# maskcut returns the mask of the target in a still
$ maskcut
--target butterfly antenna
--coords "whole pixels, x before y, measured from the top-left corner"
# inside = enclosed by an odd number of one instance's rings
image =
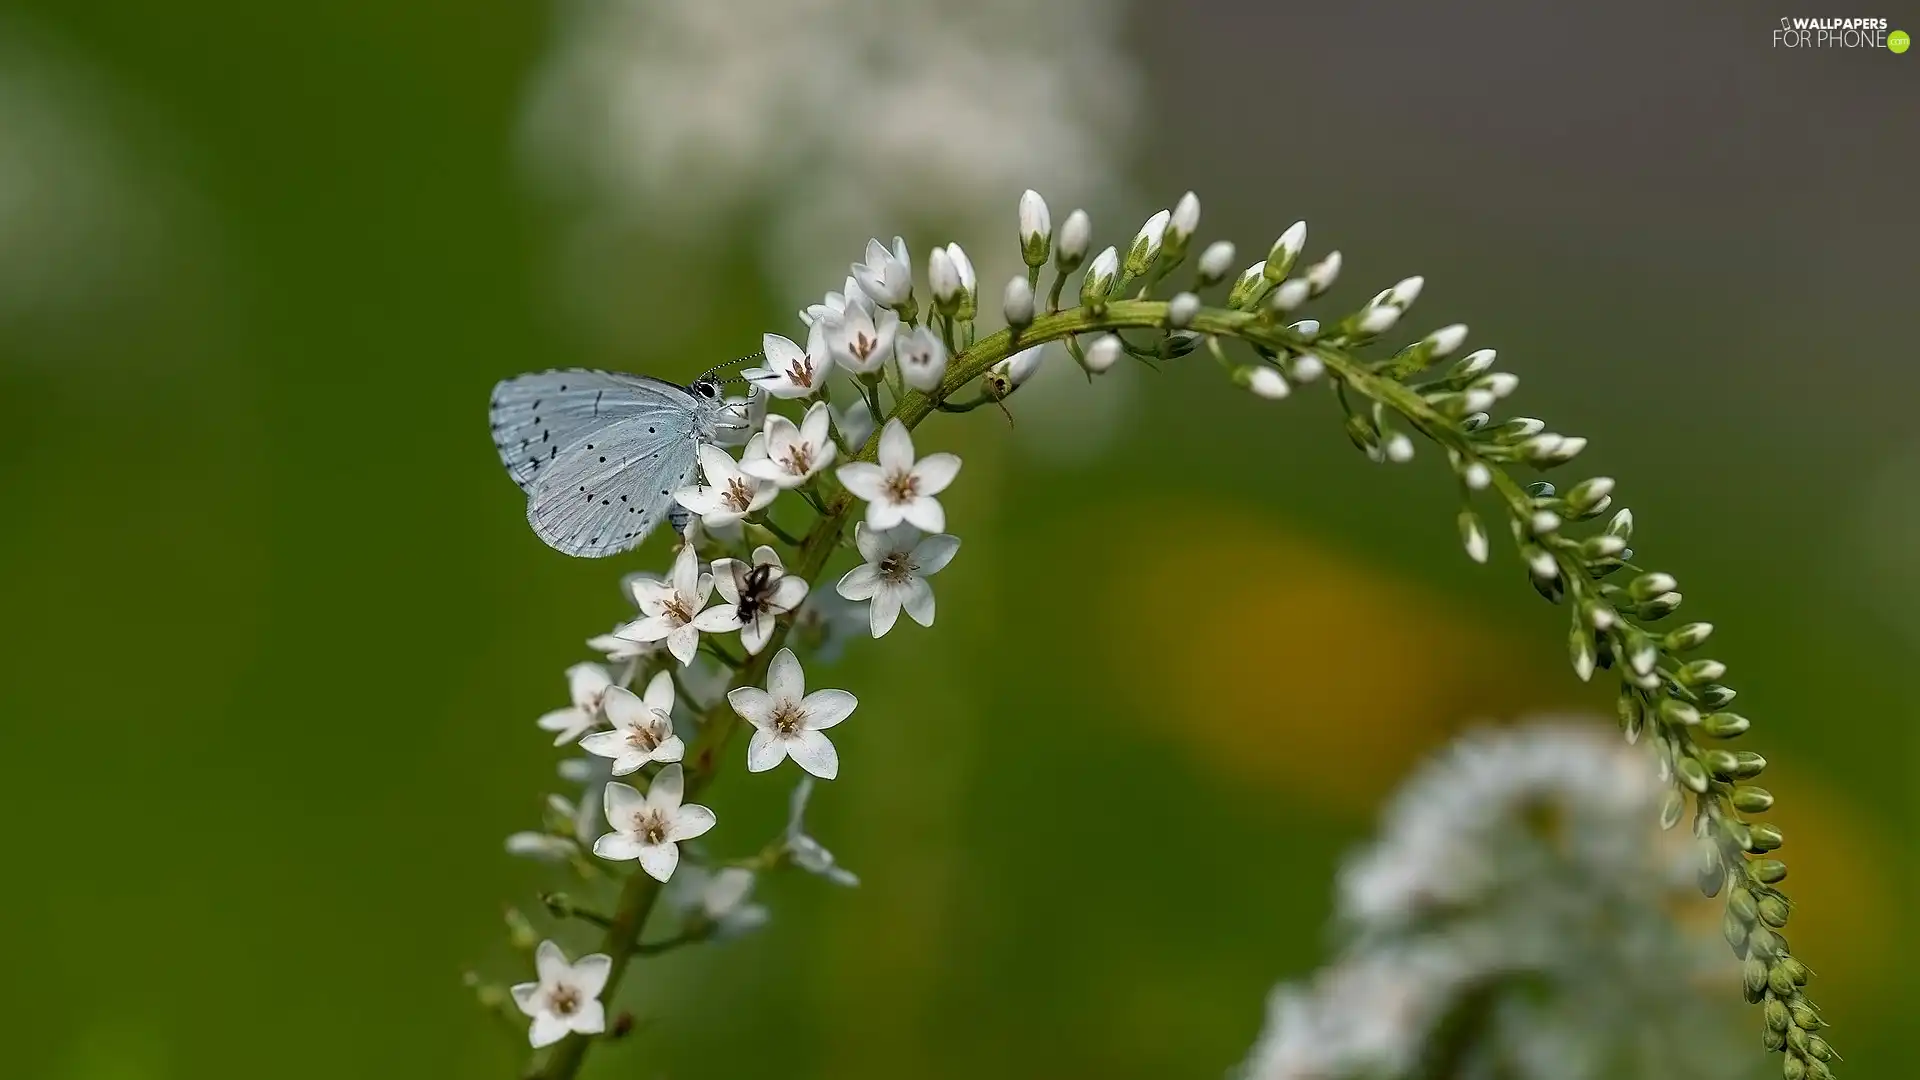
[[[761,360],[764,356],[764,352],[757,352],[731,362],[718,365],[710,369],[701,376],[702,379],[712,379],[719,373],[726,370],[739,368],[749,363]],[[729,383],[745,381],[737,374],[724,381]]]

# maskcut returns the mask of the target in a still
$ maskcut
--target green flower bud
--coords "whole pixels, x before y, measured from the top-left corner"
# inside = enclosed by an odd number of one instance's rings
[[[1639,604],[1635,612],[1645,621],[1657,621],[1671,614],[1681,605],[1684,595],[1676,591],[1670,591],[1658,595]]]
[[[1778,997],[1769,997],[1765,1002],[1763,1012],[1766,1025],[1770,1030],[1785,1031],[1790,1025],[1790,1020],[1786,1006]]]
[[[1760,754],[1748,751],[1740,751],[1734,755],[1737,762],[1737,770],[1735,775],[1744,778],[1756,776],[1763,772],[1767,765],[1766,759]]]
[[[1701,715],[1695,707],[1688,703],[1672,697],[1666,697],[1661,700],[1658,707],[1661,720],[1668,724],[1678,726],[1691,726],[1700,723]]]
[[[1679,790],[1669,787],[1664,794],[1659,819],[1662,830],[1669,830],[1679,821],[1684,812],[1686,803],[1685,797]]]
[[[1789,1027],[1785,1033],[1787,1046],[1798,1055],[1805,1055],[1809,1045],[1807,1032],[1797,1025]],[[1786,1071],[1789,1077],[1804,1076],[1804,1062],[1800,1056],[1790,1056],[1786,1059],[1789,1064]],[[1800,1073],[1795,1073],[1793,1069],[1794,1064],[1800,1066]]]
[[[1831,1061],[1834,1055],[1830,1045],[1825,1040],[1818,1036],[1812,1036],[1808,1041],[1808,1046],[1807,1050],[1808,1056],[1817,1061]]]
[[[1736,809],[1744,813],[1763,813],[1772,807],[1774,799],[1768,790],[1757,786],[1743,785],[1734,789],[1730,800]]]
[[[1756,925],[1750,929],[1747,939],[1747,950],[1749,954],[1771,959],[1782,952],[1782,942],[1778,935],[1765,928]]]
[[[1788,956],[1780,959],[1778,963],[1774,965],[1774,969],[1784,973],[1794,986],[1804,986],[1809,977],[1809,973],[1803,964],[1794,957]]]
[[[1770,972],[1765,962],[1755,957],[1748,957],[1742,964],[1742,975],[1743,991],[1747,1001],[1751,1004],[1761,1002],[1768,988]]]
[[[1810,1003],[1801,999],[1792,1001],[1789,1005],[1789,1012],[1794,1022],[1796,1029],[1808,1032],[1825,1027],[1824,1021]],[[1795,1047],[1805,1052],[1805,1046]]]
[[[1750,726],[1750,721],[1743,716],[1733,713],[1718,712],[1708,714],[1702,717],[1702,728],[1705,733],[1716,738],[1726,739],[1736,737],[1746,732]]]
[[[1804,1080],[1806,1071],[1805,1063],[1801,1058],[1790,1053],[1783,1058],[1783,1080]],[[1789,1030],[1786,1034],[1787,1042],[1791,1045],[1795,1031]]]
[[[1773,859],[1761,859],[1748,862],[1748,872],[1753,879],[1764,884],[1775,884],[1783,880],[1787,875],[1787,867],[1783,862]]]
[[[1779,848],[1783,842],[1783,835],[1777,827],[1769,823],[1751,823],[1749,827],[1751,835],[1749,850],[1755,853],[1762,853]]]
[[[1792,979],[1785,966],[1792,958],[1787,958],[1769,969],[1767,976],[1768,989],[1774,994],[1784,999],[1797,991],[1798,985]]]
[[[1735,887],[1729,895],[1727,907],[1745,923],[1750,924],[1758,917],[1758,906],[1753,893],[1744,887]]]
[[[1736,691],[1723,685],[1712,684],[1698,689],[1697,693],[1701,701],[1708,709],[1722,709],[1731,703],[1737,695]]]
[[[1713,631],[1713,624],[1704,622],[1695,622],[1680,627],[1668,633],[1662,642],[1670,652],[1683,652],[1697,647],[1705,642]]]
[[[1726,668],[1722,662],[1710,659],[1702,659],[1683,665],[1676,674],[1679,681],[1689,687],[1693,687],[1715,682],[1725,674]],[[1663,639],[1663,643],[1669,652],[1677,652],[1672,643],[1673,634],[1669,634]]]
[[[1709,778],[1705,769],[1698,760],[1690,756],[1683,755],[1677,757],[1674,762],[1674,767],[1681,780],[1693,791],[1704,794],[1709,788]]]
[[[1635,600],[1644,602],[1662,594],[1673,591],[1677,586],[1677,581],[1672,575],[1659,572],[1651,572],[1640,575],[1628,585],[1629,592]]]
[[[1718,749],[1704,751],[1703,762],[1714,776],[1726,779],[1733,778],[1738,765],[1737,760],[1732,752]]]
[[[1618,536],[1624,541],[1630,541],[1634,523],[1633,515],[1630,509],[1622,508],[1610,521],[1605,530],[1607,534]]]
[[[1777,896],[1761,897],[1761,920],[1776,930],[1788,924],[1789,903]]]
[[[1778,1031],[1768,1027],[1763,1027],[1762,1041],[1766,1050],[1773,1052],[1783,1050],[1785,1043],[1783,1031]]]
[[[1749,937],[1749,926],[1741,921],[1737,915],[1729,909],[1723,912],[1722,928],[1723,936],[1738,957],[1745,958],[1749,955],[1748,943]]]

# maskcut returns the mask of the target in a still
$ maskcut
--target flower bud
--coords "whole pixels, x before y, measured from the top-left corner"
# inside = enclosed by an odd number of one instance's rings
[[[1672,575],[1660,572],[1651,572],[1640,575],[1628,585],[1629,594],[1636,600],[1644,601],[1675,589],[1678,583]]]
[[[1748,874],[1755,880],[1763,884],[1777,884],[1787,876],[1787,866],[1778,859],[1759,859],[1749,861],[1747,865]]]
[[[1003,312],[1008,325],[1017,329],[1023,329],[1031,324],[1035,317],[1035,298],[1032,288],[1025,275],[1017,275],[1009,280],[1003,295]]]
[[[1269,365],[1244,365],[1233,372],[1232,378],[1235,383],[1250,390],[1257,396],[1270,399],[1279,399],[1287,397],[1291,389],[1278,371]]]
[[[1137,233],[1131,243],[1125,260],[1123,275],[1126,280],[1132,280],[1145,274],[1159,259],[1170,218],[1170,212],[1164,209],[1151,216]]]
[[[949,357],[943,340],[927,325],[923,323],[898,341],[896,351],[898,366],[903,380],[909,388],[930,394],[939,387],[947,367]]]
[[[958,306],[962,285],[960,275],[947,248],[935,246],[930,253],[928,271],[930,291],[941,308],[950,312]]]
[[[1002,377],[1008,392],[1024,383],[1038,370],[1044,345],[1036,345],[1013,354],[995,365],[991,370]]]
[[[1749,729],[1750,721],[1743,716],[1734,713],[1716,712],[1703,716],[1701,724],[1703,731],[1710,736],[1723,739],[1736,737]]]
[[[1225,278],[1234,259],[1235,249],[1231,242],[1222,240],[1210,244],[1203,252],[1198,262],[1197,275],[1199,284],[1203,287],[1216,284]]]
[[[1749,1003],[1759,1003],[1767,992],[1769,971],[1767,964],[1758,958],[1749,956],[1742,964],[1742,979],[1744,995]]]
[[[1097,338],[1083,353],[1083,364],[1086,370],[1095,374],[1103,373],[1109,370],[1117,363],[1122,351],[1122,344],[1119,338],[1111,334],[1104,334]]]
[[[1704,794],[1709,788],[1710,781],[1707,772],[1699,760],[1690,756],[1683,755],[1676,758],[1674,762],[1675,771],[1683,783],[1694,792]]]
[[[1198,314],[1201,304],[1200,298],[1196,294],[1189,292],[1183,292],[1176,295],[1169,303],[1167,311],[1167,326],[1173,329],[1183,329],[1190,325],[1194,317]]]
[[[1166,244],[1169,254],[1182,254],[1199,226],[1201,212],[1200,202],[1195,192],[1188,191],[1179,200],[1172,212],[1166,236]]]
[[[1289,368],[1289,372],[1294,381],[1302,383],[1313,381],[1321,376],[1325,370],[1325,363],[1314,353],[1302,353],[1292,358]]]
[[[1658,703],[1658,715],[1663,722],[1677,726],[1690,726],[1699,724],[1702,718],[1697,709],[1692,705],[1676,698],[1666,697]]]
[[[1777,929],[1785,926],[1789,920],[1790,910],[1789,906],[1780,896],[1768,895],[1758,901],[1758,917],[1769,926]]]
[[[1304,276],[1311,286],[1312,295],[1317,296],[1322,294],[1332,287],[1339,275],[1342,265],[1342,256],[1338,250],[1331,252],[1319,262],[1308,268]]]
[[[1097,255],[1084,275],[1080,293],[1081,305],[1085,307],[1097,307],[1104,304],[1112,290],[1119,265],[1117,250],[1110,246]]]
[[[1300,279],[1290,279],[1280,284],[1270,295],[1269,304],[1274,311],[1283,313],[1290,312],[1306,301],[1309,291],[1307,283]]]
[[[1783,844],[1784,840],[1782,833],[1777,827],[1769,823],[1757,823],[1749,826],[1750,840],[1747,849],[1755,854],[1775,850]]]
[[[1052,233],[1052,226],[1048,207],[1043,197],[1036,191],[1029,189],[1020,198],[1018,211],[1019,235],[1024,262],[1027,266],[1035,268],[1045,265],[1048,259]]]
[[[1259,262],[1251,265],[1243,271],[1230,290],[1227,303],[1230,308],[1242,310],[1249,308],[1256,299],[1264,294],[1265,282],[1263,271],[1265,262]]]
[[[1668,633],[1663,640],[1664,647],[1671,652],[1683,652],[1697,647],[1705,642],[1710,636],[1713,630],[1713,624],[1704,622],[1695,622],[1680,627]],[[1699,680],[1703,682],[1717,681],[1719,676],[1715,675]],[[1724,671],[1724,664],[1720,670]]]
[[[1471,509],[1463,509],[1458,516],[1458,525],[1462,543],[1466,552],[1475,563],[1485,564],[1488,557],[1489,542],[1487,534],[1478,516]]]
[[[1276,284],[1283,280],[1304,247],[1308,227],[1304,221],[1298,221],[1291,226],[1276,240],[1262,268],[1263,275],[1268,282]]]
[[[1068,217],[1061,228],[1056,256],[1056,264],[1061,272],[1069,272],[1081,265],[1090,246],[1091,236],[1091,222],[1085,211],[1076,209]]]
[[[1429,358],[1435,360],[1442,359],[1456,351],[1464,342],[1468,333],[1468,327],[1464,324],[1452,324],[1433,332],[1423,339],[1423,344],[1427,347]]]

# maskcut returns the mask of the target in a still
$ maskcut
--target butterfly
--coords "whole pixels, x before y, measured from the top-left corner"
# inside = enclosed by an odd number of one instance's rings
[[[543,542],[567,555],[590,558],[610,556],[637,547],[660,521],[676,511],[674,493],[692,483],[700,444],[714,442],[721,428],[738,426],[711,370],[687,386],[645,376],[585,369],[567,369],[520,375],[496,384],[488,411],[494,443],[504,466],[528,497],[527,520]]]

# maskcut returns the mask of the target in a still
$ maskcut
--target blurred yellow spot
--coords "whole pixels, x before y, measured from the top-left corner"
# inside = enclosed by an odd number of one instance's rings
[[[1160,620],[1165,632],[1140,634],[1137,596],[1115,594],[1104,622],[1115,669],[1137,679],[1145,673],[1169,683],[1164,705],[1141,716],[1226,775],[1338,812],[1369,816],[1426,752],[1463,727],[1511,718],[1574,699],[1580,688],[1569,671],[1554,670],[1550,652],[1516,634],[1500,634],[1469,613],[1469,601],[1450,598],[1269,522],[1208,516],[1205,548],[1197,553],[1176,512],[1137,507],[1104,534],[1128,539],[1110,555],[1125,577],[1164,582],[1175,593]],[[1163,528],[1141,529],[1139,522],[1166,522]],[[1525,588],[1514,573],[1508,584]]]

